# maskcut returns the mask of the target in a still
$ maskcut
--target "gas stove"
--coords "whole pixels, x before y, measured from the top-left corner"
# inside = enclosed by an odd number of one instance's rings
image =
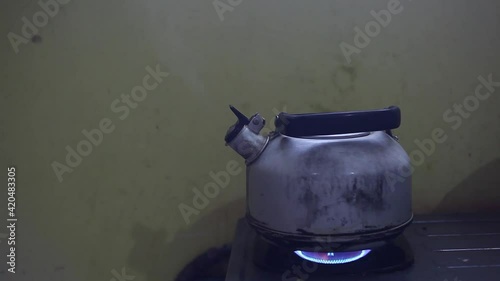
[[[400,235],[372,248],[349,251],[302,251],[291,248],[287,248],[267,240],[259,235],[242,219],[238,224],[228,269],[226,281],[264,281],[271,280],[294,281],[358,280],[417,281],[484,281],[497,280],[500,275],[500,213],[494,214],[444,216],[417,216],[411,225]]]

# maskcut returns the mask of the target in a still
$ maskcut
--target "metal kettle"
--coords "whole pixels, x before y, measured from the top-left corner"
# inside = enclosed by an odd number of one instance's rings
[[[281,245],[304,249],[315,247],[319,243],[327,243],[337,249],[366,248],[368,244],[376,244],[399,235],[412,219],[411,176],[400,176],[411,169],[408,155],[400,145],[391,130],[400,127],[400,108],[393,106],[379,110],[363,111],[298,114],[280,113],[275,120],[276,130],[264,136],[259,134],[266,122],[258,113],[248,118],[234,107],[229,106],[239,120],[229,128],[225,137],[226,144],[247,160],[247,220],[264,238]]]

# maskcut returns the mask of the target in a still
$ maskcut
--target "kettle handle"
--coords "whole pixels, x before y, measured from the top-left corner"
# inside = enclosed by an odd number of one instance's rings
[[[391,135],[390,130],[399,127],[401,122],[401,113],[399,107],[395,106],[391,106],[383,109],[364,111],[336,112],[324,113],[291,114],[282,112],[276,117],[275,121],[276,131],[282,134],[293,137],[300,137],[320,135],[324,135],[343,134],[361,132],[386,131]]]

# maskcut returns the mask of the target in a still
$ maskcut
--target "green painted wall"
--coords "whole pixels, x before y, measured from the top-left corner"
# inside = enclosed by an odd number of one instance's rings
[[[10,31],[22,37],[23,16],[31,19],[40,8],[36,1],[7,1],[1,10],[0,73],[0,148],[2,166],[14,165],[18,168],[17,195],[19,257],[18,272],[11,280],[109,280],[123,268],[137,280],[170,280],[191,259],[208,248],[231,240],[236,220],[244,214],[245,177],[243,172],[234,172],[228,185],[186,224],[178,209],[180,203],[192,205],[194,187],[201,189],[213,180],[208,173],[243,168],[243,161],[222,142],[225,131],[235,120],[226,105],[233,104],[249,115],[259,111],[270,123],[276,111],[304,112],[373,109],[395,104],[402,108],[403,123],[397,134],[408,153],[420,149],[413,141],[431,138],[433,130],[440,127],[448,137],[414,169],[414,210],[419,213],[468,211],[492,209],[499,200],[500,136],[500,87],[459,120],[453,106],[467,100],[472,107],[479,76],[487,77],[491,72],[494,81],[500,81],[500,62],[499,3],[495,1],[401,1],[398,14],[392,14],[390,22],[348,63],[340,48],[341,41],[353,45],[356,27],[364,28],[373,18],[369,11],[387,9],[387,1],[235,1],[220,19],[211,1],[172,1],[158,0],[136,1],[68,1],[39,30],[39,36],[19,45],[17,55],[7,35]],[[86,139],[81,131],[96,129],[104,118],[112,128],[72,172],[64,173],[60,183],[51,165],[55,161],[65,164],[66,146],[76,149],[78,143]],[[170,73],[124,116],[125,112],[109,107],[118,99],[115,105],[125,105],[120,96],[143,84],[147,65]],[[6,251],[6,243],[2,241],[0,248]]]

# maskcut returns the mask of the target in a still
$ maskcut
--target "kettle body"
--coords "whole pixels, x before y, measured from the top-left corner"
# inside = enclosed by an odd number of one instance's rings
[[[278,115],[275,122],[277,130],[266,136],[261,136],[257,133],[265,121],[257,114],[245,121],[240,114],[238,123],[229,130],[225,142],[247,159],[247,170],[247,221],[264,237],[279,244],[305,249],[313,247],[319,243],[326,243],[339,247],[350,248],[386,240],[399,235],[412,219],[411,169],[409,157],[390,130],[399,125],[399,108],[392,107],[381,111],[291,115],[284,112]]]

